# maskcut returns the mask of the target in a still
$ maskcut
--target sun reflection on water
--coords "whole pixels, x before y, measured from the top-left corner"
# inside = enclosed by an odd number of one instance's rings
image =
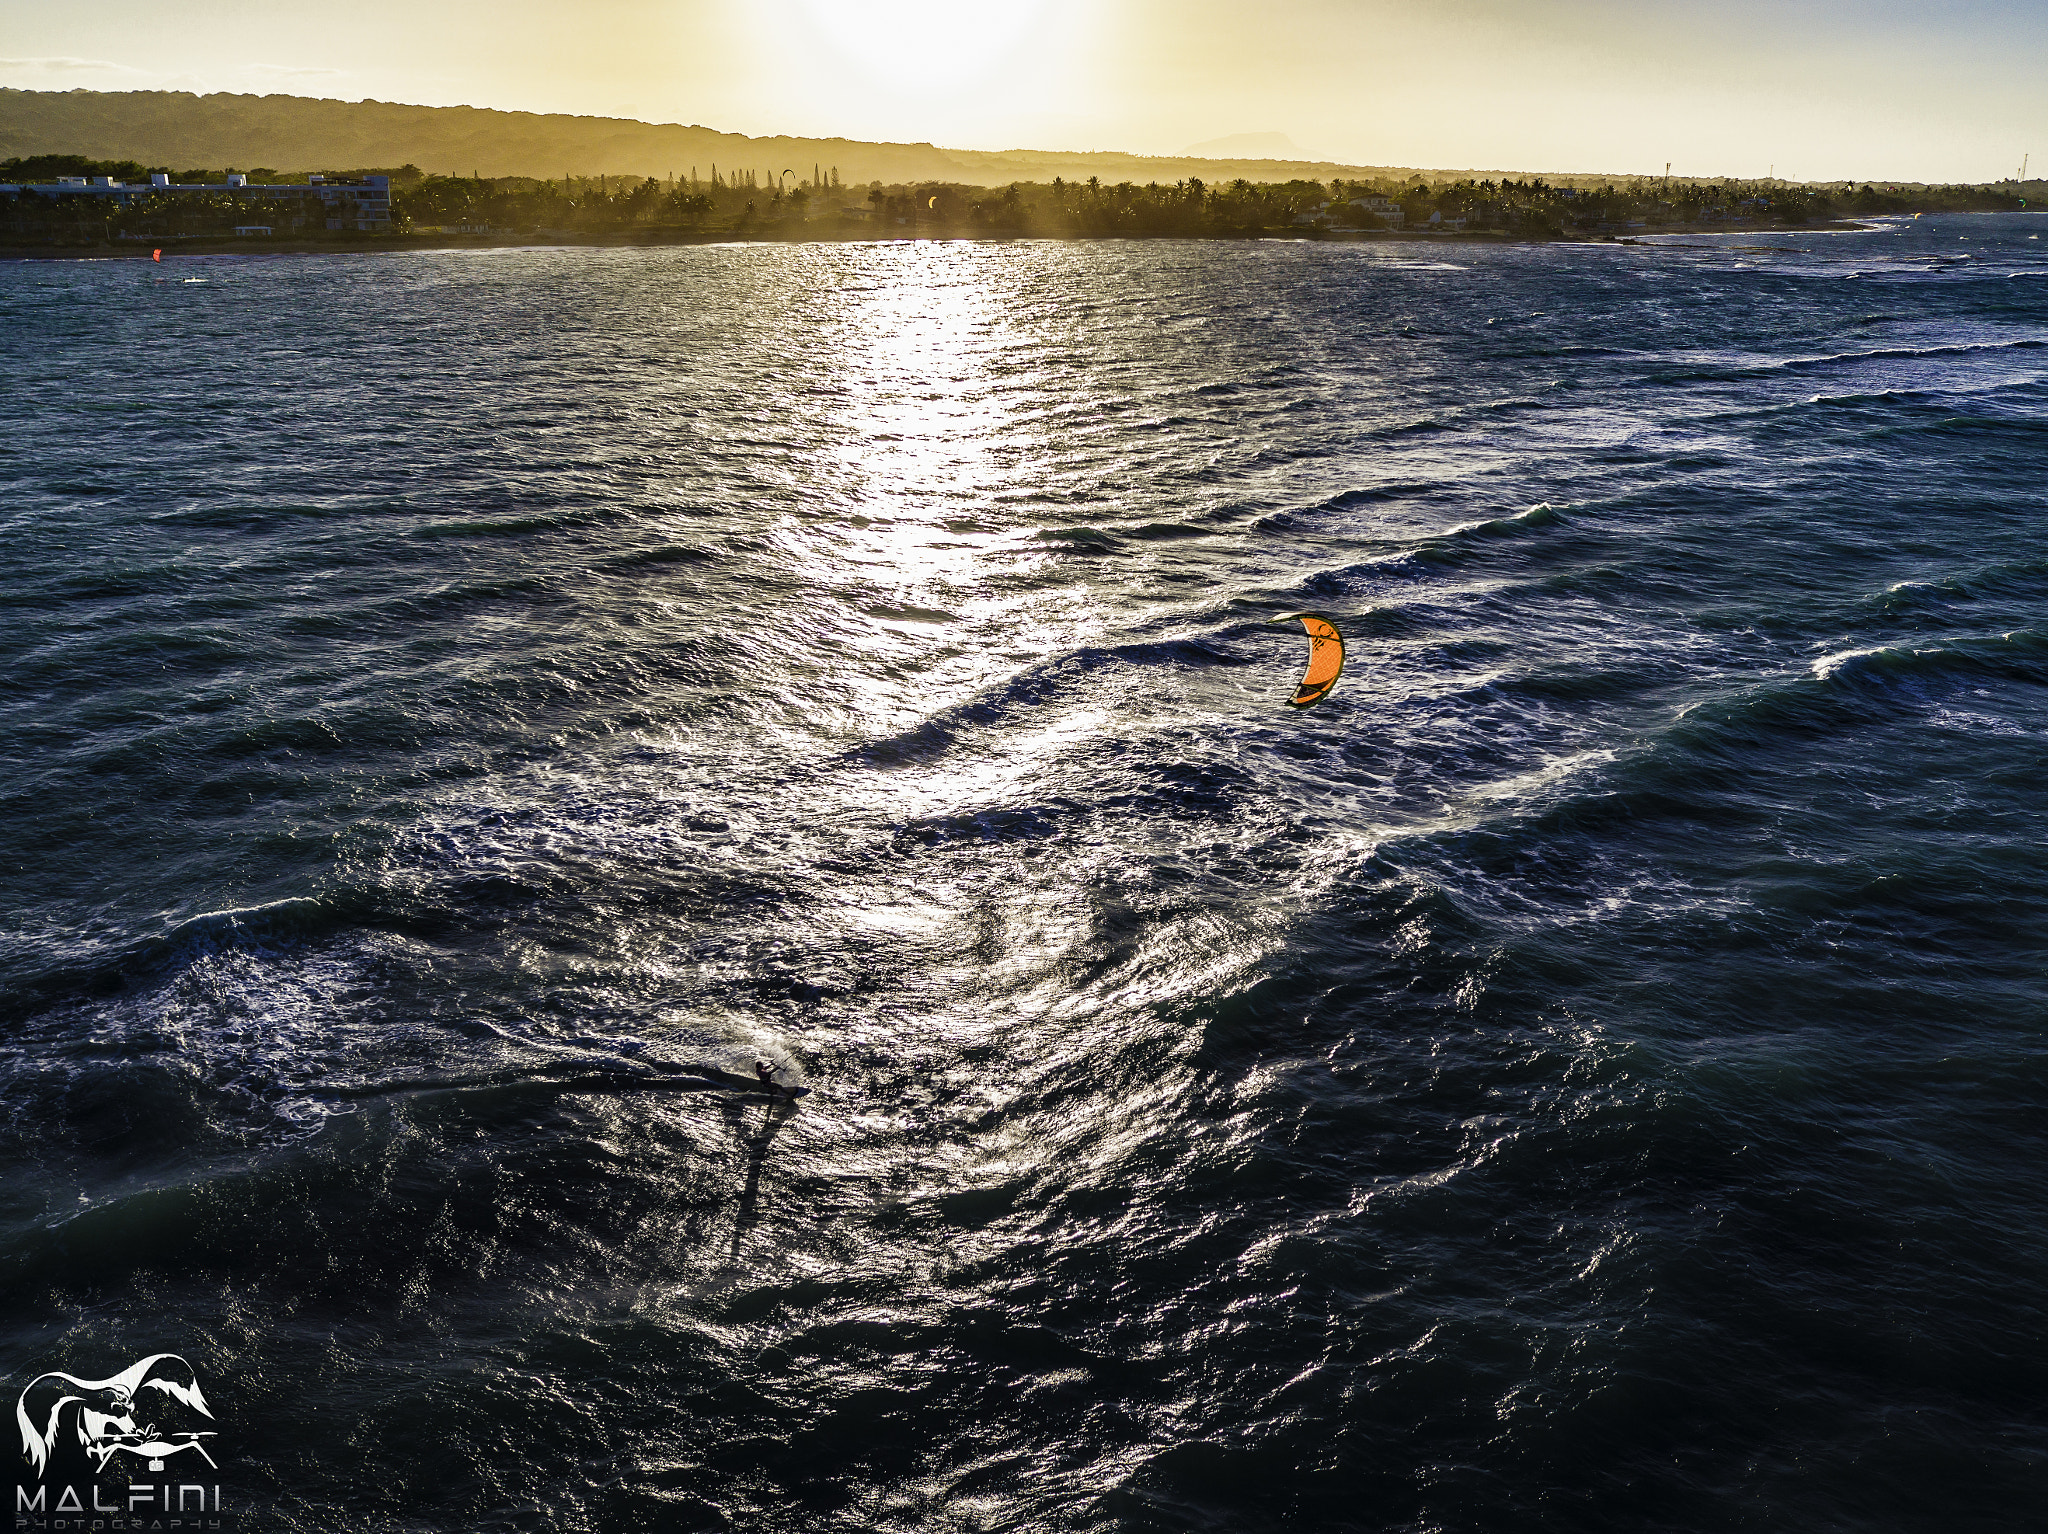
[[[900,724],[941,697],[955,697],[999,674],[1031,640],[1018,628],[1019,602],[998,592],[993,575],[1016,567],[1019,539],[1003,524],[1001,497],[1014,487],[1012,465],[1038,451],[1040,429],[1018,406],[1031,388],[1033,339],[1018,330],[999,267],[977,245],[917,243],[871,246],[863,251],[866,282],[845,284],[832,297],[831,327],[837,347],[828,388],[820,469],[845,520],[830,550],[871,590],[865,647],[874,655],[909,664],[909,677],[893,664],[848,675],[850,706],[859,714]],[[999,654],[984,641],[1006,631]]]

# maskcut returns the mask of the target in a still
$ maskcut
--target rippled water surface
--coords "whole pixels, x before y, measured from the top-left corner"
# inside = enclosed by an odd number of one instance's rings
[[[2048,219],[2015,214],[1665,248],[1265,243],[918,243],[20,264],[0,267],[0,754],[0,1286],[7,1379],[178,1350],[207,1381],[227,1495],[254,1528],[300,1530],[2015,1530],[2039,1516],[2044,1487],[2048,949]],[[1311,607],[1349,635],[1348,675],[1320,709],[1284,709],[1306,645],[1261,623]],[[793,1112],[740,1089],[760,1057],[813,1088]]]

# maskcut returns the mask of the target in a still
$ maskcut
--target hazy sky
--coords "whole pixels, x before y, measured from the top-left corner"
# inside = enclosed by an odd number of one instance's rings
[[[2024,151],[2048,165],[2048,0],[1345,0],[530,0],[357,0],[348,6],[281,0],[0,0],[0,84],[37,88],[233,90],[627,116],[740,131],[928,141],[967,148],[1029,147],[1177,152],[1191,143],[1244,132],[1284,132],[1307,154],[1361,163],[1572,170],[1754,175],[1975,180],[2013,174]]]

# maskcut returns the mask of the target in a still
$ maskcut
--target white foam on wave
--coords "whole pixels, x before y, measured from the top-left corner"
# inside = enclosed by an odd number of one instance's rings
[[[36,1031],[68,1041],[54,1049],[37,1044],[14,1069],[0,1068],[0,1077],[31,1069],[46,1084],[50,1072],[77,1081],[106,1071],[154,1067],[187,1079],[210,1107],[242,1133],[289,1137],[312,1129],[349,1105],[319,1095],[319,1088],[350,1085],[362,1079],[364,1067],[423,1031],[420,1024],[386,1016],[375,1003],[375,971],[396,940],[371,936],[320,949],[224,938],[224,929],[197,927],[183,940],[183,952],[163,978],[107,1000],[81,1000],[42,1017]]]
[[[216,1130],[239,1142],[280,1143],[302,1139],[371,1098],[446,1081],[605,1072],[632,1079],[699,1065],[746,1079],[756,1059],[769,1059],[787,1084],[802,1081],[802,1066],[772,1029],[756,1019],[671,1006],[650,1008],[610,1031],[597,1019],[571,1034],[546,1015],[545,1001],[531,1017],[518,1015],[433,984],[439,955],[410,939],[387,933],[345,933],[314,940],[277,940],[254,928],[187,926],[191,930],[160,978],[108,999],[81,999],[39,1016],[31,1036],[0,1052],[0,1102],[26,1091],[45,1098],[58,1081],[84,1085],[112,1073],[162,1073],[178,1080]]]
[[[1559,513],[1564,508],[1545,501],[1525,508],[1517,512],[1460,523],[1444,530],[1438,537],[1458,537],[1491,527],[1526,526],[1540,523],[1544,518]]]
[[[196,938],[204,935],[230,932],[242,927],[291,915],[312,915],[319,910],[318,902],[308,897],[288,897],[247,907],[229,907],[203,912],[178,920],[171,926],[168,936],[174,942]]]
[[[1810,673],[1818,680],[1829,680],[1854,660],[1883,653],[1889,647],[1877,646],[1836,652],[1816,658],[1810,664]]]
[[[1527,771],[1483,784],[1469,792],[1469,799],[1480,801],[1520,800],[1530,798],[1561,783],[1581,776],[1617,760],[1619,753],[1611,748],[1599,748],[1564,754],[1541,762]]]
[[[2005,737],[2028,738],[2037,733],[2025,729],[2003,717],[1967,710],[1942,707],[1934,710],[1928,717],[1928,722],[1935,727],[1973,734]]]

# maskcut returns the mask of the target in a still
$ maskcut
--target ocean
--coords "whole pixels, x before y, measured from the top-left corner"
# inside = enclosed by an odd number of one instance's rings
[[[155,1480],[205,1481],[227,1527],[293,1531],[2013,1531],[2039,1518],[2048,1487],[2048,217],[1975,215],[1642,245],[1287,242],[874,242],[0,264],[0,1353],[21,1424],[113,1499],[154,1482],[132,1448],[80,1471],[62,1400],[160,1353],[181,1359],[209,1408]],[[1285,706],[1308,652],[1286,614],[1328,614],[1347,636],[1348,670],[1328,702]]]

